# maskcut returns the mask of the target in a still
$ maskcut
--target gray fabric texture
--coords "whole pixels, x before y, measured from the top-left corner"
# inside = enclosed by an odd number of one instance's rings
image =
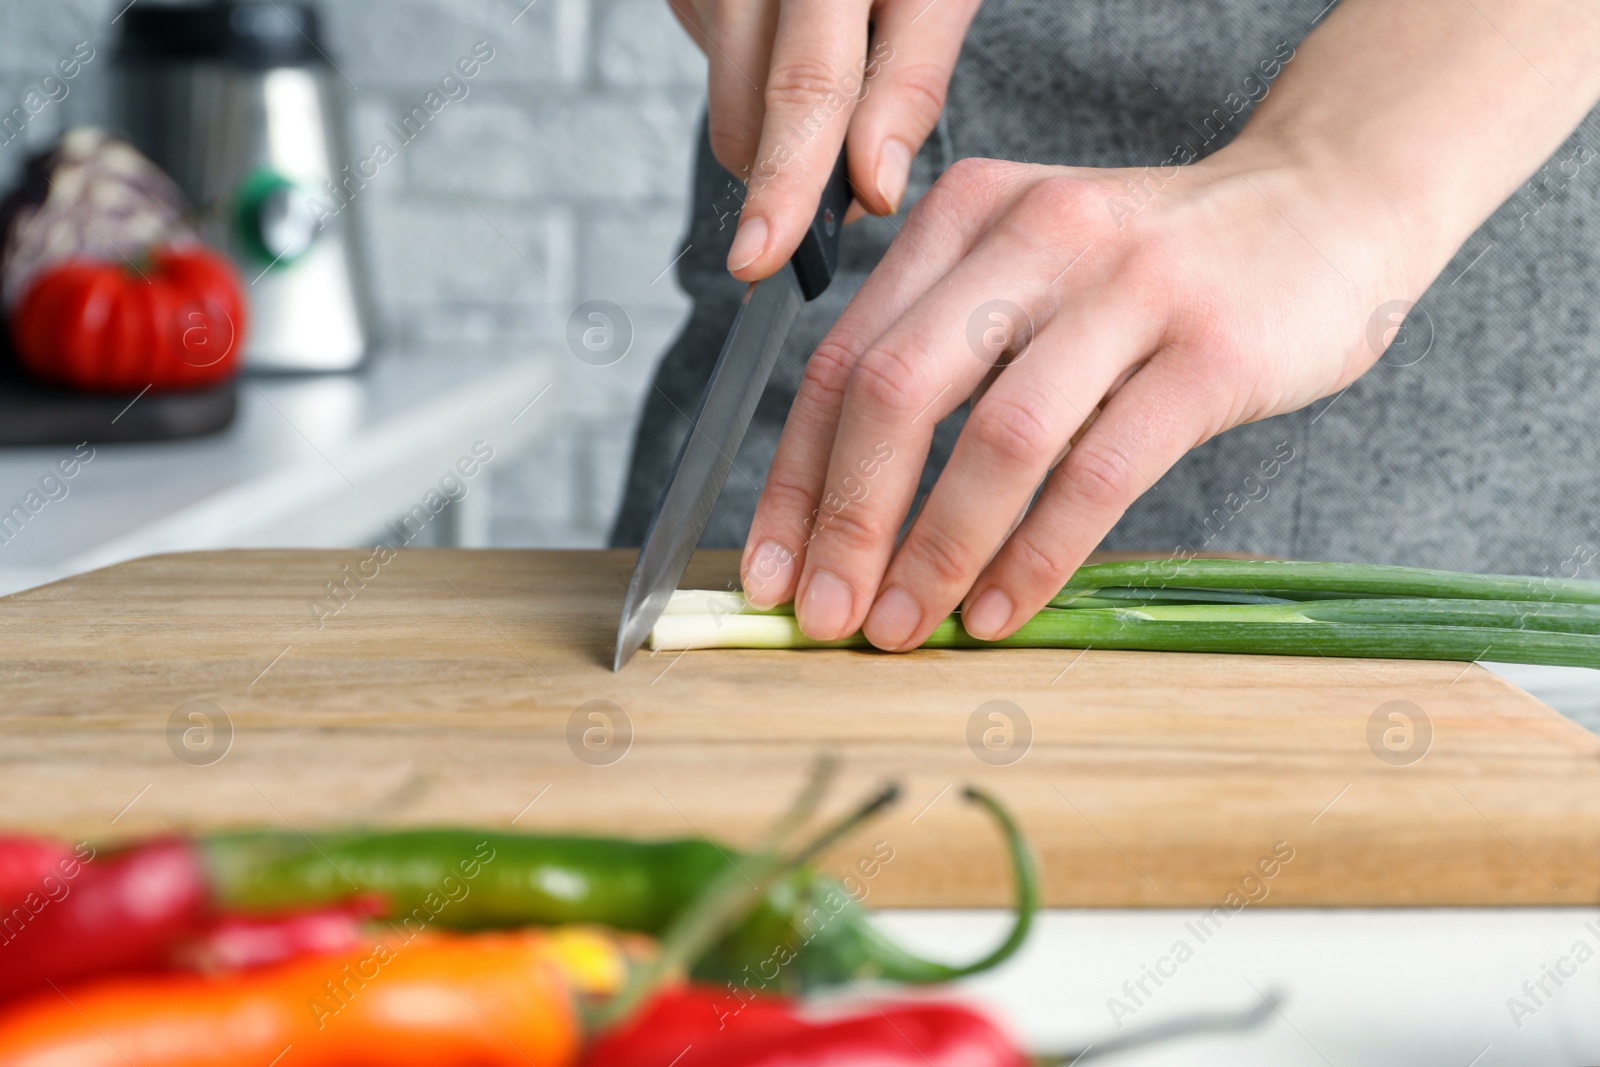
[[[1107,548],[1199,553],[1220,551],[1536,574],[1589,574],[1598,549],[1600,358],[1600,118],[1590,115],[1543,169],[1469,239],[1413,312],[1404,343],[1343,394],[1294,413],[1231,430],[1190,453],[1133,506],[1102,543]],[[1088,166],[1160,165],[1181,141],[1205,154],[1221,146],[1249,115],[1247,107],[1216,136],[1230,94],[1249,94],[1260,64],[1310,32],[1325,0],[1159,0],[988,0],[973,23],[954,76],[945,116],[914,164],[907,206],[956,158],[975,156]],[[693,214],[678,278],[695,303],[691,319],[662,362],[644,408],[614,545],[638,545],[743,289],[723,269],[738,204],[737,183],[716,164],[702,140],[695,179]],[[863,221],[845,231],[840,272],[828,294],[802,311],[703,538],[705,546],[741,546],[806,357],[892,240],[902,217]],[[929,489],[961,426],[960,412],[940,427],[922,486]]]

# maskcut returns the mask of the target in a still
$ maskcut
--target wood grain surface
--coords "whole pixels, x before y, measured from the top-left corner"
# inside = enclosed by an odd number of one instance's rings
[[[920,906],[997,906],[1007,898],[1006,868],[992,828],[959,797],[963,783],[984,784],[1016,809],[1040,855],[1051,906],[1217,905],[1235,891],[1265,905],[1396,905],[1593,903],[1600,898],[1600,741],[1486,670],[1461,664],[1087,651],[797,652],[712,651],[636,656],[619,675],[607,667],[631,552],[406,550],[380,564],[366,551],[219,551],[145,558],[0,600],[0,823],[91,838],[217,825],[472,824],[666,835],[705,833],[745,843],[789,800],[817,751],[833,750],[846,764],[835,808],[888,777],[905,783],[902,804],[830,857],[840,871],[884,840],[894,854],[868,886],[870,904]],[[1411,750],[1393,755],[1372,737],[1398,708],[1417,722]],[[687,583],[724,588],[737,562],[732,553],[702,553]],[[1013,730],[984,716],[1009,701]],[[1275,852],[1293,859],[1251,876]],[[611,707],[612,731],[589,713]]]

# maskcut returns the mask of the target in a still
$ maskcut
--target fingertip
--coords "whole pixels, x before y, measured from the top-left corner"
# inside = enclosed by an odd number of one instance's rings
[[[847,224],[863,214],[881,217],[894,214],[897,206],[882,195],[878,178],[883,149],[863,135],[853,132],[849,142],[850,162],[850,181],[854,199],[850,213],[846,217]]]
[[[763,540],[749,553],[741,568],[741,573],[745,600],[759,610],[766,610],[788,601],[791,597],[796,565],[796,555],[785,546],[773,540]]]
[[[813,640],[826,641],[837,640],[847,636],[854,613],[854,600],[849,586],[831,572],[819,569],[812,573],[796,606],[797,621],[802,631]]]
[[[907,186],[912,159],[912,153],[908,145],[895,137],[886,139],[879,152],[872,186],[876,191],[881,204],[886,207],[885,214],[892,214],[897,211]]]
[[[727,258],[727,265],[730,272],[744,280],[756,280],[757,275],[751,270],[763,256],[769,242],[770,228],[766,220],[760,216],[746,216],[741,218]],[[755,276],[743,277],[748,274]]]
[[[900,586],[894,586],[882,591],[869,613],[862,632],[874,646],[885,651],[905,651],[916,646],[922,625],[923,611],[916,598]]]
[[[1010,596],[998,587],[991,587],[977,596],[968,608],[964,608],[961,614],[961,622],[968,634],[980,640],[989,641],[1000,640],[1011,631],[1010,622],[1016,608]]]

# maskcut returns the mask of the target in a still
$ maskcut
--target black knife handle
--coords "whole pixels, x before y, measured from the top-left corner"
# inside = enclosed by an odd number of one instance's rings
[[[829,287],[837,266],[840,233],[843,227],[844,215],[852,200],[852,190],[848,179],[846,152],[842,147],[834,168],[823,191],[817,212],[807,232],[791,260],[803,294],[808,302],[819,296]]]

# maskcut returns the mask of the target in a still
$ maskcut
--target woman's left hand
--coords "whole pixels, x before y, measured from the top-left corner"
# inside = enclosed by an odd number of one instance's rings
[[[1009,635],[1048,601],[1134,500],[1187,451],[1228,428],[1301,407],[1354,381],[1394,337],[1400,317],[1484,219],[1532,173],[1600,100],[1600,8],[1567,0],[1482,0],[1466,9],[1443,0],[1343,0],[1297,48],[1281,46],[1282,76],[1231,145],[1197,163],[1107,171],[968,160],[953,166],[918,203],[894,244],[810,360],[758,506],[742,566],[747,594],[760,607],[795,599],[799,624],[811,638],[838,639],[861,627],[877,647],[912,649],[959,603],[965,629],[983,640]],[[947,465],[902,544],[895,539],[914,497],[936,422],[980,391]]]
[[[1416,272],[1384,250],[1408,246],[1383,203],[1340,197],[1338,184],[1284,161],[1225,151],[1195,166],[1102,171],[966,159],[950,169],[913,210],[898,239],[809,361],[758,506],[743,567],[747,596],[763,607],[795,598],[800,626],[814,639],[836,639],[862,628],[875,646],[893,651],[916,647],[958,603],[968,632],[992,640],[1014,631],[1052,597],[1127,507],[1188,450],[1230,427],[1303,406],[1348,384],[1378,358],[1364,336],[1367,319],[1386,299],[1414,296]],[[900,547],[895,539],[916,491],[935,425],[982,387],[946,467]]]

